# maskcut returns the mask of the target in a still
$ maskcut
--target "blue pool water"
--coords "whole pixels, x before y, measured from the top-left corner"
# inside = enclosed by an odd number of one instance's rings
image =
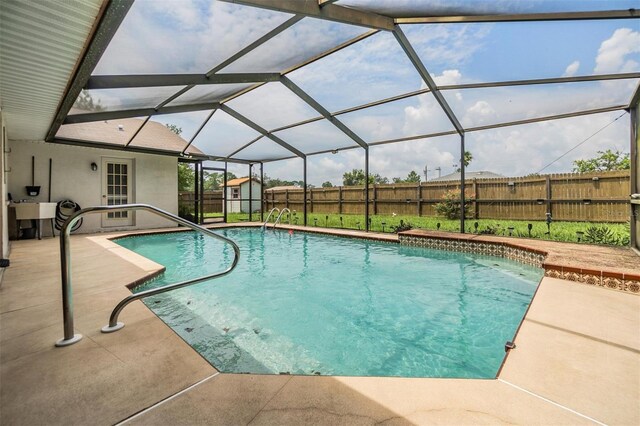
[[[494,378],[503,359],[505,342],[512,339],[542,275],[541,270],[498,258],[409,247],[388,243],[295,232],[235,228],[220,232],[239,243],[242,257],[237,268],[228,276],[144,299],[145,303],[164,321],[217,368],[224,372],[278,373],[365,376]],[[223,270],[231,261],[234,251],[222,242],[189,232],[117,239],[117,243],[165,266],[165,273],[135,290],[163,285]]]

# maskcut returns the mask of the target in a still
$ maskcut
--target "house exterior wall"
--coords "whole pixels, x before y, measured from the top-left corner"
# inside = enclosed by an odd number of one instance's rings
[[[15,201],[25,199],[43,202],[48,201],[48,177],[49,159],[52,158],[52,203],[68,198],[83,207],[103,205],[102,191],[102,158],[134,159],[133,176],[133,202],[150,204],[177,215],[178,206],[177,197],[177,159],[172,157],[65,145],[41,142],[9,141],[11,151],[6,157],[11,170],[8,174],[8,190]],[[134,225],[127,227],[102,227],[102,215],[94,214],[86,216],[82,226],[77,232],[88,233],[121,229],[140,229],[173,226],[172,222],[150,213],[138,211],[135,215]],[[28,197],[25,190],[25,185],[31,185],[31,156],[35,156],[35,184],[42,186],[38,197]],[[93,161],[98,165],[98,171],[92,171],[90,166]],[[49,227],[44,225],[44,235],[48,235]]]

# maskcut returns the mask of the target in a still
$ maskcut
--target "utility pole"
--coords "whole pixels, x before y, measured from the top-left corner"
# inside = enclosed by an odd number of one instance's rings
[[[435,169],[436,170],[438,171],[438,178],[442,177],[441,176],[441,168],[440,166]]]
[[[425,182],[428,181],[428,173],[430,170],[428,168],[428,164],[425,164],[425,166],[423,170],[425,178]]]

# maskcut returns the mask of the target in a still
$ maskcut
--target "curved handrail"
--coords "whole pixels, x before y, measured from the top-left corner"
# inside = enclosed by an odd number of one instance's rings
[[[122,328],[125,324],[117,322],[118,316],[124,307],[133,301],[152,295],[157,294],[226,275],[236,267],[240,256],[240,250],[236,243],[229,239],[215,233],[208,229],[193,223],[156,207],[145,204],[126,204],[110,206],[98,206],[85,208],[76,212],[67,219],[62,228],[60,236],[62,293],[64,326],[64,338],[56,342],[56,346],[66,346],[75,343],[81,339],[82,335],[74,334],[72,294],[70,269],[71,271],[69,235],[72,227],[81,217],[88,214],[110,212],[137,210],[144,210],[178,223],[193,230],[230,244],[234,250],[234,258],[231,266],[223,271],[199,278],[172,284],[130,295],[117,304],[111,314],[108,326],[103,327],[102,332],[112,332]]]
[[[275,211],[281,212],[279,211],[281,210],[275,207],[270,210],[268,215],[265,221],[262,226],[263,229],[265,229],[268,222],[270,218],[274,212]]]
[[[285,212],[286,211],[288,211],[290,215],[291,213],[290,209],[285,207],[282,210],[276,219],[276,220],[273,227],[275,228],[278,223],[280,222],[281,218]],[[289,220],[289,225],[290,223],[290,218]]]

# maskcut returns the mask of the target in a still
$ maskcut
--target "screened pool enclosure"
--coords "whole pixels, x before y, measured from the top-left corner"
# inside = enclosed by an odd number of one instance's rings
[[[458,144],[461,158],[465,151],[465,137],[493,129],[582,116],[628,111],[631,124],[632,194],[637,193],[637,114],[640,67],[634,60],[613,68],[597,62],[593,72],[581,72],[576,64],[567,65],[583,41],[576,34],[595,32],[604,27],[614,29],[623,20],[631,33],[639,30],[638,0],[530,1],[458,0],[444,2],[433,0],[243,0],[190,2],[188,9],[175,2],[112,0],[105,6],[48,135],[49,142],[174,155],[205,165],[240,163],[254,167],[291,158],[301,158],[306,189],[308,157],[351,150],[362,150],[364,174],[369,175],[370,148],[382,145],[448,138]],[[499,41],[485,49],[494,67],[466,71],[460,53],[476,48],[474,38],[491,29]],[[185,145],[145,146],[140,138],[154,122],[179,126]],[[123,119],[133,135],[116,141],[98,140],[82,129],[89,123]],[[491,114],[469,114],[488,97],[493,100]],[[369,225],[368,179],[365,179],[365,227]],[[464,202],[465,163],[460,157],[462,200]],[[571,42],[561,43],[548,36],[560,32]],[[447,44],[451,33],[460,35],[456,44]],[[526,48],[517,44],[523,39],[536,40]],[[526,112],[514,105],[537,104]],[[406,124],[408,111],[412,113],[412,126]],[[629,203],[638,211],[634,197]]]

